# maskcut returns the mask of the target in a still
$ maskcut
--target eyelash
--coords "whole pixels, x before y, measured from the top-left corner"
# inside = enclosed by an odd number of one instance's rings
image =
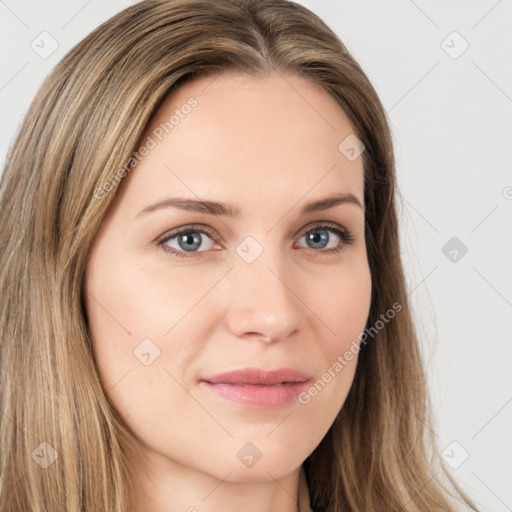
[[[182,234],[199,233],[206,234],[216,243],[218,238],[211,228],[201,225],[189,225],[166,234],[156,241],[157,245],[166,252],[182,258],[192,258],[199,253],[206,251],[190,252],[188,256],[187,251],[178,251],[165,245],[170,240]],[[302,233],[301,238],[312,231],[320,230],[324,229],[335,233],[342,241],[336,247],[325,250],[320,249],[318,250],[310,249],[315,253],[325,253],[333,255],[340,253],[346,245],[352,244],[355,240],[352,234],[338,225],[330,222],[324,222],[309,228]]]

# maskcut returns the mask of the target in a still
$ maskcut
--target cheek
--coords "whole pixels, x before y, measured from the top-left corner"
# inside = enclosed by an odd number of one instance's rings
[[[117,265],[95,265],[96,261],[91,262],[91,273],[86,281],[87,299],[87,307],[90,321],[99,338],[110,339],[111,343],[124,341],[125,345],[149,337],[161,338],[167,334],[193,305],[205,287],[198,278],[197,282],[185,278],[185,272],[166,269],[148,269],[135,261],[121,258],[116,259]]]
[[[365,258],[357,259],[321,277],[321,287],[319,278],[316,289],[309,280],[304,286],[309,286],[309,292],[305,296],[309,305],[323,325],[322,346],[330,361],[334,360],[341,351],[345,351],[365,328],[370,309],[372,285],[370,270]]]
[[[130,372],[129,381],[139,377],[144,385],[131,391],[130,400],[134,403],[147,400],[147,396],[139,396],[138,389],[151,388],[158,372],[165,385],[161,382],[153,389],[168,389],[169,374],[162,371],[168,367],[177,379],[181,380],[188,364],[203,344],[203,334],[212,322],[212,302],[208,292],[224,273],[222,269],[206,274],[198,269],[185,269],[178,266],[142,264],[137,258],[130,258],[114,252],[111,248],[100,248],[89,262],[85,280],[86,304],[95,356],[104,386],[108,390],[116,386],[112,397],[122,386],[117,384]]]
[[[317,276],[316,282],[319,286],[313,288],[311,280],[305,281],[303,286],[305,301],[316,316],[316,324],[310,328],[319,334],[316,338],[316,349],[322,362],[318,369],[316,379],[298,398],[298,402],[307,410],[311,411],[310,420],[315,431],[326,433],[342,407],[353,383],[359,353],[360,335],[365,329],[371,304],[371,292],[372,286],[371,275],[366,258],[354,258],[344,266],[342,265],[327,275]]]
[[[172,410],[178,409],[186,411],[187,393],[172,377],[181,383],[182,379],[181,369],[187,365],[185,359],[190,356],[190,340],[186,336],[195,337],[195,332],[185,333],[184,328],[189,325],[186,314],[197,294],[189,283],[180,283],[178,272],[171,273],[142,267],[135,259],[107,257],[99,252],[97,258],[91,260],[85,282],[87,310],[95,358],[105,393],[112,404],[132,429],[141,437],[158,431],[162,413],[166,407]],[[167,418],[166,425],[170,430],[177,431],[183,427],[184,414]]]

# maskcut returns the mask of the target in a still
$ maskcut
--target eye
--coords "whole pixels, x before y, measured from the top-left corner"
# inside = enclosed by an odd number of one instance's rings
[[[314,249],[317,252],[338,253],[347,245],[351,244],[354,240],[353,235],[336,224],[325,222],[306,231],[300,240],[305,239],[308,248]],[[334,238],[331,234],[334,233]]]
[[[167,252],[171,253],[179,257],[189,257],[186,253],[194,254],[206,250],[211,249],[214,244],[213,239],[215,236],[212,231],[205,226],[196,226],[192,225],[166,234],[164,238],[160,239],[157,243]],[[204,243],[204,237],[209,238],[209,242]],[[203,250],[199,251],[200,247]]]

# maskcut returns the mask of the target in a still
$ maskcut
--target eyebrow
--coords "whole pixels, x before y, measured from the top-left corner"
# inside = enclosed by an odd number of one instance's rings
[[[153,211],[172,207],[184,210],[212,215],[236,218],[240,213],[240,209],[223,202],[210,201],[206,200],[197,200],[185,198],[168,198],[148,206],[138,213],[137,217]],[[301,210],[300,214],[306,214],[329,209],[342,204],[353,204],[363,209],[363,206],[357,197],[350,193],[344,193],[323,198],[306,204]]]

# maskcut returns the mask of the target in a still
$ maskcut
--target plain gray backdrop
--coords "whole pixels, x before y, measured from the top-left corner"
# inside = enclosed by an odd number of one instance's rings
[[[404,265],[427,367],[440,447],[456,478],[484,510],[500,512],[512,509],[512,67],[512,0],[450,1],[390,0],[386,2],[343,0],[300,0],[336,31],[373,83],[387,111],[394,138],[400,194],[403,207],[400,212]],[[134,2],[119,0],[78,0],[58,1],[0,0],[1,65],[0,70],[0,158],[1,166],[30,102],[42,81],[62,56],[100,23]]]

